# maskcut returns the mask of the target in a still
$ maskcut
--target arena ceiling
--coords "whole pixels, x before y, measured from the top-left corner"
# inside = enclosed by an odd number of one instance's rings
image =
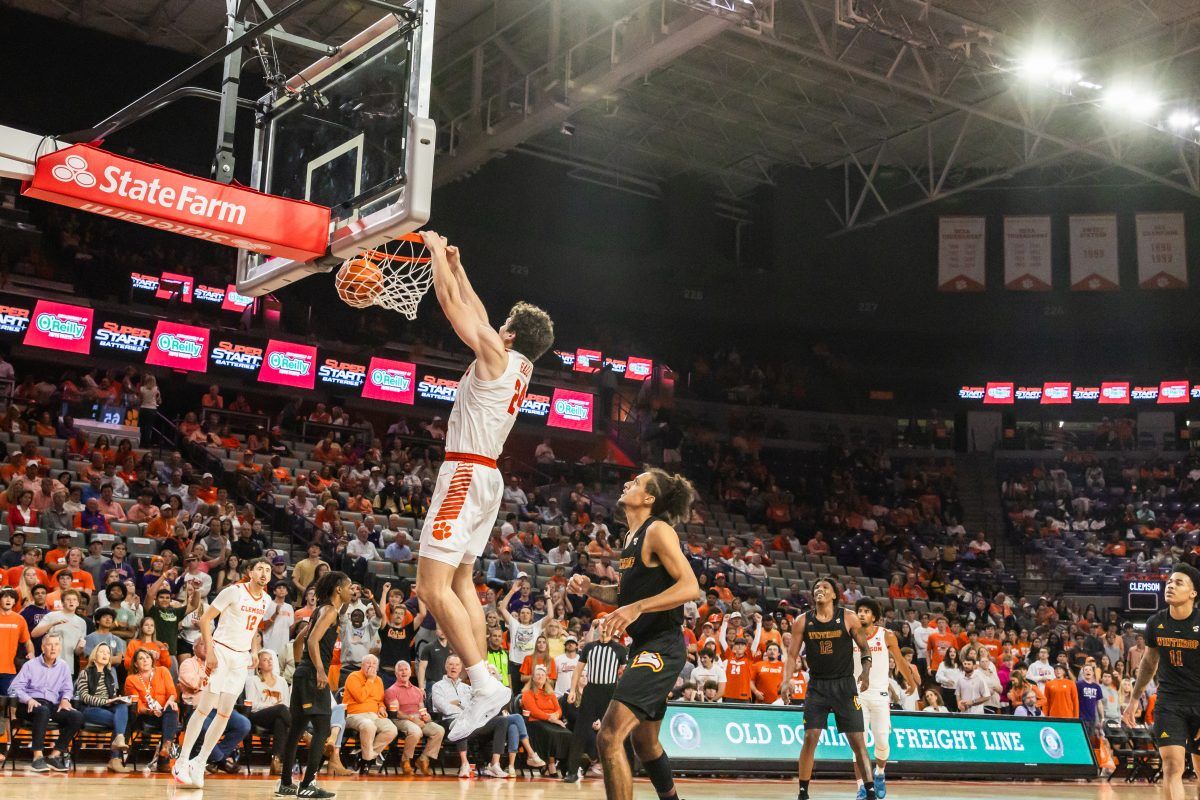
[[[732,210],[787,165],[832,171],[827,206],[842,230],[858,228],[956,194],[1027,173],[1043,185],[1096,181],[1158,184],[1200,198],[1200,129],[1166,123],[1168,114],[1200,110],[1200,6],[1193,0],[559,0],[444,0],[438,5],[432,109],[443,143],[435,183],[460,180],[493,158],[515,151],[563,164],[579,179],[653,197],[680,173],[705,176]],[[0,0],[4,4],[200,56],[224,43],[222,4],[209,0]],[[315,0],[284,27],[293,33],[337,44],[373,22],[381,13],[355,0]],[[1017,69],[1049,54],[1059,60],[1031,81]],[[1124,99],[1105,109],[1102,99],[1117,85],[1129,89]],[[284,60],[296,67],[313,60],[310,53],[290,52]],[[1163,102],[1147,110],[1151,94]],[[285,0],[265,0],[277,10]]]

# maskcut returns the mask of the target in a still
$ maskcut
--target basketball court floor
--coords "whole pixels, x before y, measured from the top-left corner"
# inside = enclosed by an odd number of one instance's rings
[[[81,800],[168,797],[189,800],[270,800],[276,782],[258,777],[210,776],[203,791],[179,788],[168,777],[139,775],[115,776],[82,770],[72,775],[38,775],[19,771],[1,773],[0,784],[4,798],[52,797],[56,800]],[[324,787],[336,792],[339,800],[381,800],[399,796],[419,800],[604,800],[603,784],[598,779],[567,786],[556,780],[459,780],[451,778],[356,778],[319,781]],[[894,781],[889,787],[889,800],[1008,800],[1145,800],[1162,796],[1161,787],[1138,784],[1091,782],[1044,783]],[[724,800],[731,798],[762,800],[793,800],[797,794],[795,781],[759,780],[684,779],[677,782],[682,800]],[[813,784],[812,800],[851,800],[854,787],[845,781],[820,781]],[[646,781],[637,781],[634,800],[653,800],[654,792]]]

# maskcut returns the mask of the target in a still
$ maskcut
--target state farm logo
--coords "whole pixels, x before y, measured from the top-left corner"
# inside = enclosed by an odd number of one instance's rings
[[[70,155],[65,159],[63,164],[57,165],[50,172],[56,180],[65,183],[73,182],[83,188],[93,188],[97,182],[96,177],[89,171],[86,159],[78,155]]]
[[[590,411],[590,403],[584,400],[569,398],[564,398],[556,400],[554,406],[555,413],[568,420],[575,421],[584,421],[588,419]]]
[[[156,344],[159,349],[170,355],[183,358],[200,358],[203,352],[203,340],[199,337],[195,337],[183,334],[162,333],[157,337]]]
[[[85,318],[58,313],[42,312],[37,315],[34,325],[35,329],[53,338],[75,341],[83,339],[87,326]]]
[[[383,369],[377,368],[371,372],[371,380],[373,384],[381,388],[402,392],[407,392],[412,385],[412,375],[406,371],[391,369]]]
[[[279,351],[271,353],[268,359],[268,366],[284,375],[290,375],[299,377],[308,375],[311,369],[311,360],[304,354],[299,354],[288,352]]]

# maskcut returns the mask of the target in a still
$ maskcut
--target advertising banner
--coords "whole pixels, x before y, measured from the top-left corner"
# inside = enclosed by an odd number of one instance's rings
[[[89,145],[78,144],[39,157],[33,179],[22,188],[25,195],[109,217],[267,255],[308,261],[324,254],[328,244],[329,208],[261,193],[235,184],[225,184],[126,158]]]
[[[593,431],[593,419],[595,415],[594,398],[592,394],[559,388],[554,388],[547,421],[548,426],[580,431],[589,432]]]
[[[149,353],[146,358],[146,364],[168,367],[174,369],[199,372],[207,372],[210,330],[206,328],[160,320],[156,326]]]
[[[367,370],[366,366],[356,362],[344,361],[339,358],[332,358],[326,357],[317,368],[317,378],[322,387],[331,389],[342,388],[357,390],[363,388]]]
[[[268,341],[258,378],[262,382],[312,390],[315,384],[317,351],[313,346],[276,340],[272,339]]]
[[[1004,216],[1004,242],[1005,288],[1018,291],[1049,291],[1051,287],[1051,218],[1047,216]]]
[[[104,354],[141,359],[150,350],[152,330],[146,326],[149,322],[142,323],[139,319],[135,324],[129,324],[130,320],[124,318],[116,319],[104,316],[94,321],[94,331],[93,338],[97,355]]]
[[[1184,223],[1184,215],[1180,213],[1141,213],[1136,215],[1138,270],[1139,287],[1146,289],[1185,289],[1188,285]]]
[[[1006,715],[908,713],[892,711],[889,771],[906,772],[905,765],[935,766],[940,774],[1020,773],[1024,777],[1093,777],[1097,773],[1093,753],[1082,725],[1078,720],[1015,717]],[[661,728],[660,740],[674,767],[686,771],[690,767],[712,773],[794,769],[804,738],[803,711],[785,706],[720,704],[670,704]],[[850,772],[853,757],[846,740],[831,720],[829,729],[822,734],[816,754],[817,762],[835,762],[832,766]],[[869,732],[866,740],[869,751],[875,745]]]
[[[363,398],[394,402],[409,405],[414,404],[416,384],[416,365],[410,362],[397,361],[374,356],[370,361],[362,393]]]
[[[627,360],[627,365],[625,373],[626,378],[632,380],[643,381],[649,379],[653,373],[653,360],[634,356],[629,356]]]
[[[44,300],[38,300],[33,313],[32,322],[29,326],[22,344],[55,350],[83,354],[89,354],[94,316],[93,309],[84,307]]]
[[[257,374],[262,366],[264,351],[260,345],[247,340],[241,341],[226,337],[222,337],[213,344],[210,356],[213,368],[229,370],[245,374]]]
[[[986,218],[973,216],[944,216],[939,218],[938,287],[940,291],[957,292],[983,292],[986,286],[985,251]]]
[[[1118,232],[1116,215],[1070,215],[1069,220],[1070,269],[1070,287],[1076,291],[1114,291],[1119,289]]]

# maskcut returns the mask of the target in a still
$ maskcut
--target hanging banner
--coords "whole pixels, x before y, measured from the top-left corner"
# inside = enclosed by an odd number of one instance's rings
[[[1181,289],[1187,287],[1186,245],[1184,227],[1184,215],[1178,212],[1170,213],[1142,213],[1136,215],[1138,270],[1139,287],[1146,289]]]
[[[1051,218],[1047,216],[1005,216],[1004,221],[1004,280],[1006,289],[1020,291],[1049,291],[1051,287]]]
[[[1119,289],[1119,280],[1117,243],[1117,219],[1115,215],[1071,215],[1069,219],[1070,263],[1070,289],[1077,291],[1114,291]]]
[[[939,218],[938,287],[940,291],[955,292],[980,292],[985,290],[986,283],[985,262],[985,241],[986,217],[944,216]]]

